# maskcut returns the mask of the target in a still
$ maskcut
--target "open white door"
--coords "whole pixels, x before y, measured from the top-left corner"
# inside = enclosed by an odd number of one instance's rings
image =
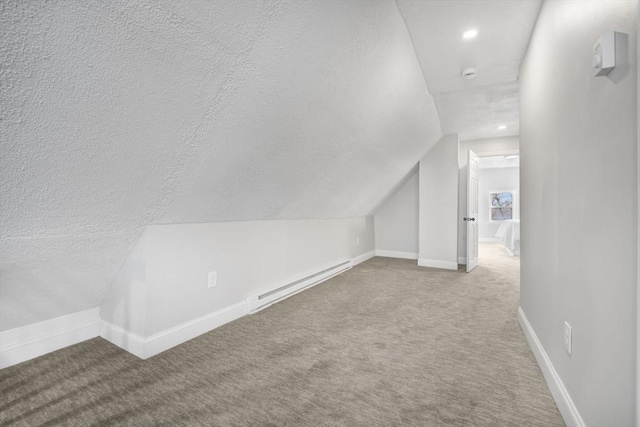
[[[467,256],[466,271],[469,272],[478,265],[478,205],[479,189],[478,185],[479,175],[479,158],[473,151],[469,150],[468,159],[467,190],[467,215],[463,218],[467,225]]]

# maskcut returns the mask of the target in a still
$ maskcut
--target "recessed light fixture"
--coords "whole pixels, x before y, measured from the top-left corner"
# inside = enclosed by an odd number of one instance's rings
[[[498,125],[498,130],[502,130],[506,129],[507,126],[505,125],[500,125],[499,127]]]
[[[477,70],[474,68],[468,68],[461,71],[461,75],[466,79],[472,79],[476,77],[477,75]]]
[[[468,29],[470,30],[466,30],[462,35],[463,39],[468,40],[475,38],[478,34],[478,30],[474,29]]]

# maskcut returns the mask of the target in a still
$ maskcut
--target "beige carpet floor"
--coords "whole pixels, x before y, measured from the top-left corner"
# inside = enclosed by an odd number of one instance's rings
[[[263,426],[556,426],[564,425],[516,319],[519,297],[518,260],[507,256],[500,244],[481,245],[480,266],[471,273],[420,268],[412,261],[376,257],[333,279],[252,316],[245,317],[143,362],[100,337],[0,371],[0,425],[160,425]]]

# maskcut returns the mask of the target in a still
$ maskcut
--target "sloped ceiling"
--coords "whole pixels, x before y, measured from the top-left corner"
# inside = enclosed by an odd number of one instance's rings
[[[406,22],[429,89],[435,100],[445,134],[458,133],[461,140],[479,139],[519,135],[519,68],[534,27],[542,0],[397,0],[398,6]],[[477,77],[469,81],[461,76],[462,69],[477,68]],[[470,28],[478,31],[477,37],[465,41],[461,35]]]
[[[21,2],[16,0],[0,5],[1,120],[2,152],[0,163],[2,217],[0,265],[0,331],[96,306],[136,239],[148,224],[276,219],[345,217],[367,215],[441,135],[440,123],[405,26],[394,2],[203,1],[143,0]]]

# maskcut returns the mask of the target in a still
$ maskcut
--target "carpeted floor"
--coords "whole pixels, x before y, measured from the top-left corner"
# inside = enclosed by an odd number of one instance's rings
[[[380,258],[373,259],[329,281],[252,316],[245,317],[143,362],[99,337],[22,364],[0,371],[0,425],[147,425],[274,426],[560,426],[564,425],[516,319],[519,295],[518,260],[508,257],[499,244],[482,244],[479,267],[471,273],[419,268],[414,261]]]

